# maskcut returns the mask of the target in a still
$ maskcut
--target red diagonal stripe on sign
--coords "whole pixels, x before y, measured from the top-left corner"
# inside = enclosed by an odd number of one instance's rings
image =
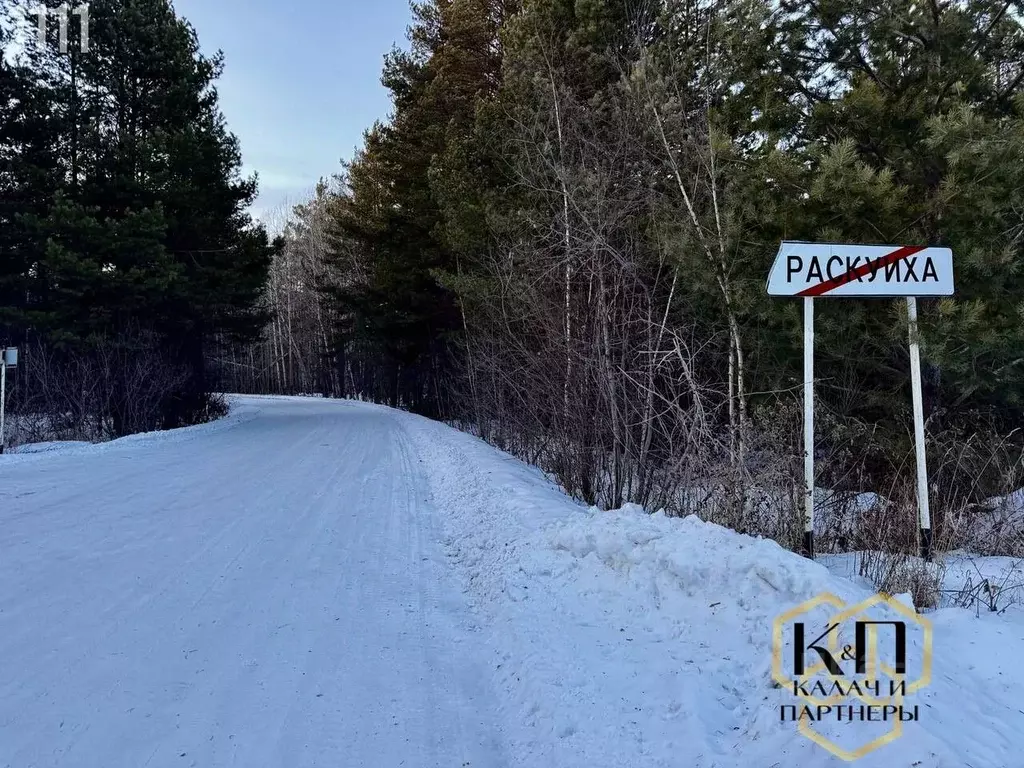
[[[794,295],[804,297],[819,296],[841,286],[849,283],[870,272],[879,270],[924,250],[927,246],[904,246],[878,259],[872,260],[836,277],[805,289]]]

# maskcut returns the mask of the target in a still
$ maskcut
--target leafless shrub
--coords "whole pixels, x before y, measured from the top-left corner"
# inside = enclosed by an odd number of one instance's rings
[[[1003,568],[1000,573],[986,575],[974,556],[966,556],[958,560],[968,563],[959,586],[947,592],[949,603],[954,606],[974,610],[980,614],[981,610],[998,613],[1004,612],[1010,607],[1024,602],[1024,559],[1016,559]]]
[[[930,452],[937,458],[932,473],[932,492],[936,527],[949,548],[968,550],[977,554],[1024,557],[1024,494],[1018,493],[1024,486],[1024,437],[1019,428],[1003,435],[980,414],[971,433],[957,427],[929,433]]]
[[[909,594],[917,609],[938,607],[943,579],[943,567],[937,563],[929,563],[914,555],[904,552],[894,552],[875,550],[865,550],[857,554],[858,574],[871,582],[878,591],[891,595]]]
[[[219,394],[210,394],[206,396],[205,401],[200,409],[198,409],[195,415],[195,423],[199,424],[212,422],[224,417],[229,413],[229,407],[227,401],[223,395]]]
[[[139,432],[155,430],[161,427],[162,409],[167,397],[185,382],[186,372],[162,353],[155,339],[147,334],[136,333],[98,341],[83,347],[62,349],[37,343],[27,345],[12,385],[10,408],[12,429],[8,437],[12,445],[47,440],[104,440]]]

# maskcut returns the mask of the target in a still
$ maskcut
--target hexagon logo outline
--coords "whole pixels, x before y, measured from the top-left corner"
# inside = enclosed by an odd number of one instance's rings
[[[874,680],[876,688],[880,685],[880,672],[890,680],[890,695],[885,697],[869,695],[856,686],[844,693],[835,693],[823,699],[804,692],[799,695],[802,707],[812,704],[818,707],[831,707],[849,698],[870,706],[899,706],[899,715],[891,721],[892,725],[886,732],[855,749],[848,749],[815,730],[813,718],[804,717],[803,710],[798,718],[797,732],[844,761],[854,761],[892,742],[903,733],[902,708],[904,697],[917,692],[931,682],[933,641],[931,622],[892,596],[881,592],[851,606],[835,595],[826,591],[774,617],[772,629],[772,680],[784,689],[788,689],[796,683],[801,685],[823,673],[829,679],[837,682],[837,676],[831,673],[823,659],[805,668],[803,675],[786,674],[783,669],[784,628],[798,617],[824,605],[837,609],[827,620],[829,626],[841,627],[844,621],[866,614],[871,608],[882,604],[921,628],[923,651],[920,675],[910,684],[906,673],[898,673],[878,656],[876,632],[867,627],[864,636],[867,647],[864,651],[865,681]],[[829,653],[849,652],[850,646],[841,646],[838,631],[834,637],[830,630],[825,642]]]

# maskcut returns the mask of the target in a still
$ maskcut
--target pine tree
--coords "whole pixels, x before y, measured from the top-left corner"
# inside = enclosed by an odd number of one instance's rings
[[[342,293],[342,340],[377,373],[370,387],[380,398],[432,414],[444,410],[455,363],[453,335],[462,326],[454,295],[439,282],[439,275],[457,271],[455,249],[456,230],[440,205],[458,178],[449,161],[472,129],[477,95],[495,87],[495,8],[481,0],[438,0],[417,5],[410,35],[411,51],[394,50],[387,59],[382,80],[393,96],[393,119],[368,131],[363,150],[344,171],[344,192],[335,209],[338,250],[358,249],[366,266],[364,281]],[[447,215],[459,216],[454,207]]]
[[[242,339],[258,335],[267,317],[257,307],[275,245],[245,211],[256,195],[256,180],[240,178],[240,149],[220,114],[214,83],[223,68],[220,57],[204,58],[192,27],[176,17],[168,0],[98,0],[90,4],[89,49],[83,52],[72,34],[67,49],[29,44],[19,64],[3,71],[6,78],[25,95],[11,130],[23,128],[11,147],[14,172],[9,178],[17,202],[10,206],[12,267],[5,282],[18,287],[6,312],[17,331],[52,344],[91,343],[130,332],[156,334],[163,356],[188,368],[186,385],[166,402],[165,426],[187,422],[201,406],[210,384],[205,373],[205,346],[211,337],[227,334]]]
[[[1018,310],[1021,281],[1021,222],[1017,208],[1021,144],[1024,26],[1005,1],[975,0],[946,4],[887,3],[883,8],[856,0],[794,3],[794,19],[808,32],[790,56],[818,62],[816,69],[802,76],[809,96],[805,118],[793,127],[793,154],[806,160],[808,196],[803,211],[803,232],[815,238],[844,241],[949,245],[955,253],[957,298],[923,304],[930,409],[1017,405],[1024,371],[1018,363],[1023,342]],[[836,302],[824,314],[822,331],[837,342],[822,347],[829,364],[861,398],[860,414],[871,420],[893,414],[893,401],[906,401],[905,323],[902,303]]]

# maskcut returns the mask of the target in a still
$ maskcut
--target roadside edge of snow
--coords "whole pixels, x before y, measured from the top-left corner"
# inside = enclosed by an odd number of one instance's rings
[[[636,506],[603,513],[573,501],[541,472],[476,438],[424,418],[402,413],[398,421],[430,469],[426,478],[445,533],[443,542],[475,608],[486,620],[495,661],[495,683],[507,701],[512,749],[524,766],[600,766],[724,768],[730,766],[799,764],[817,768],[839,764],[833,756],[797,734],[792,723],[779,723],[778,703],[793,703],[770,683],[771,622],[777,614],[826,591],[852,604],[874,594],[869,586],[786,551],[773,541],[749,537],[693,517],[681,519],[647,514]],[[1024,648],[1019,617],[976,617],[958,608],[929,613],[937,636],[932,686],[920,694],[923,716],[900,739],[858,761],[866,768],[903,764],[929,768],[957,768],[965,764],[1002,764],[1024,749],[1024,740],[1018,737],[1024,718],[1015,703],[1024,675],[1005,650],[1007,641]],[[878,734],[858,724],[846,732],[869,740]],[[964,722],[964,707],[980,709],[977,717]],[[909,651],[920,659],[921,647]]]
[[[205,423],[172,429],[138,433],[103,442],[95,443],[80,441],[50,441],[24,444],[0,455],[0,464],[10,464],[49,459],[53,457],[99,453],[142,444],[161,442],[181,442],[233,428],[256,417],[260,411],[257,397],[245,395],[225,395],[230,410],[224,417]]]
[[[431,465],[428,480],[434,505],[441,513],[447,553],[465,579],[468,597],[490,628],[496,687],[503,691],[512,751],[530,768],[602,766],[717,768],[775,762],[784,755],[810,765],[821,762],[821,750],[780,725],[766,647],[774,614],[828,588],[843,598],[860,599],[868,593],[848,582],[833,578],[823,566],[789,554],[774,542],[749,538],[692,517],[680,520],[648,515],[635,506],[612,512],[589,510],[569,498],[543,473],[469,435],[417,416],[399,419],[419,453]],[[719,626],[706,626],[701,617],[712,616]]]

